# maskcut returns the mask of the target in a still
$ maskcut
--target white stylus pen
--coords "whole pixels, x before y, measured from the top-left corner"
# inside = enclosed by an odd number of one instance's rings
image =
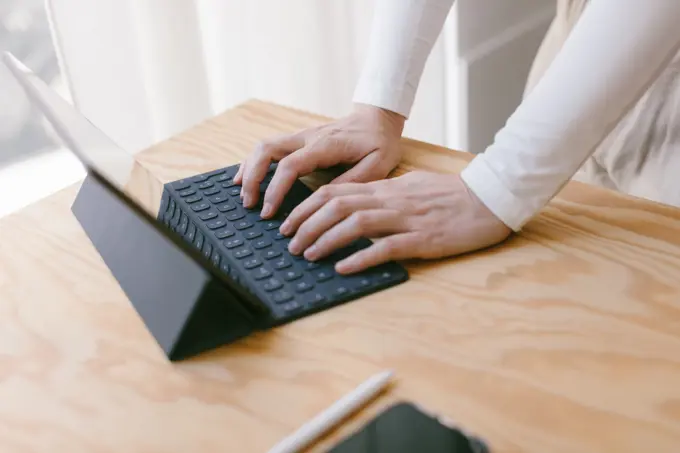
[[[324,433],[334,427],[337,423],[373,398],[386,387],[393,375],[393,371],[389,370],[373,376],[360,385],[354,390],[341,398],[328,408],[306,423],[295,432],[270,449],[268,453],[294,453],[298,452],[320,437]]]

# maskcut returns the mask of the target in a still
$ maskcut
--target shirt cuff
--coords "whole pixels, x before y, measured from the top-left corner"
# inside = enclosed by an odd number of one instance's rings
[[[369,76],[362,76],[359,80],[355,89],[353,98],[353,102],[371,105],[394,112],[406,118],[409,117],[410,111],[416,95],[416,87],[401,84],[385,82],[385,78]]]
[[[515,195],[511,191],[488,163],[484,154],[478,154],[459,175],[467,186],[493,214],[515,232],[520,231],[524,224],[533,217],[539,208],[528,205],[526,201]]]

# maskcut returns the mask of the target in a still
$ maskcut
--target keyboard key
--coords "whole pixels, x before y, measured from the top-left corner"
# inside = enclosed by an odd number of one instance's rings
[[[280,222],[276,221],[268,221],[268,222],[264,224],[264,229],[267,230],[271,230],[276,229],[280,227]]]
[[[249,256],[253,254],[252,250],[245,248],[238,250],[234,252],[234,257],[238,259],[241,259]]]
[[[242,230],[247,229],[253,226],[254,225],[246,220],[242,220],[242,221],[237,222],[234,224],[234,228],[237,230]]]
[[[294,255],[289,253],[289,256],[293,259],[299,261],[299,260],[303,260],[305,259],[303,255]]]
[[[231,188],[237,186],[233,181],[229,181],[222,184],[223,189],[224,188]],[[239,190],[239,195],[240,193],[240,188]]]
[[[319,282],[321,282],[329,280],[333,277],[332,273],[330,271],[322,270],[314,273],[314,275],[315,279]]]
[[[170,222],[170,224],[171,228],[175,228],[179,225],[181,216],[182,214],[181,210],[179,208],[177,209],[176,209],[174,214]]]
[[[253,217],[255,221],[260,221],[262,220],[259,214],[261,212],[262,206],[262,200],[258,200],[257,204],[252,207],[248,208],[244,207],[244,210],[249,213]]]
[[[258,231],[250,231],[246,233],[245,232],[244,236],[246,239],[251,240],[259,237],[262,236],[262,233]]]
[[[228,192],[229,195],[235,197],[240,196],[241,189],[238,187],[233,187],[235,188],[231,188]]]
[[[226,173],[226,169],[216,169],[218,170],[211,171],[208,175],[208,177],[212,177],[224,174]]]
[[[259,259],[255,258],[248,260],[244,262],[244,268],[249,270],[258,267],[262,265],[262,263]]]
[[[195,247],[199,250],[201,250],[203,246],[204,239],[203,235],[199,232],[196,233],[196,238],[194,242]]]
[[[325,301],[327,299],[320,293],[316,292],[306,295],[303,300],[306,304],[313,305],[317,305]]]
[[[193,243],[195,237],[196,231],[196,227],[192,222],[189,226],[188,231],[185,237],[188,241]]]
[[[278,231],[274,237],[274,239],[278,241],[286,238],[286,236],[279,232]]]
[[[208,259],[212,258],[211,257],[212,251],[212,245],[206,242],[204,245],[203,252],[204,257]]]
[[[270,279],[266,281],[263,287],[266,291],[273,291],[278,289],[282,287],[283,283],[277,279],[275,278],[270,278]]]
[[[174,215],[176,208],[176,202],[172,199],[171,198],[168,208],[167,213],[171,215]]]
[[[293,299],[294,298],[293,294],[288,291],[284,290],[280,290],[273,295],[273,299],[275,303],[280,304],[287,302]]]
[[[309,261],[304,264],[304,268],[307,270],[313,270],[319,267],[320,266],[318,263]]]
[[[216,218],[217,216],[217,212],[213,211],[209,211],[199,215],[199,218],[204,221],[210,220]]]
[[[237,208],[236,207],[234,204],[225,204],[223,205],[218,207],[218,210],[221,212],[228,212],[233,210]]]
[[[223,243],[227,249],[232,249],[240,246],[243,245],[243,241],[240,239],[237,238],[229,240],[223,242]]]
[[[190,181],[185,179],[181,179],[173,183],[172,186],[175,190],[179,191],[184,190],[190,187],[191,183]]]
[[[228,263],[224,262],[223,262],[220,267],[221,271],[225,273],[225,274],[229,274],[230,270]]]
[[[273,265],[275,269],[280,270],[290,267],[291,265],[290,261],[289,261],[284,258],[282,258],[275,261]]]
[[[277,250],[272,249],[265,252],[264,255],[265,259],[270,260],[278,257],[281,256],[281,252]]]
[[[226,221],[222,220],[216,220],[216,221],[208,223],[207,226],[210,230],[215,230],[219,228],[223,227],[226,225]]]
[[[231,222],[234,222],[241,219],[245,217],[245,214],[240,212],[235,212],[226,216],[227,220]]]
[[[314,285],[314,284],[306,282],[307,281],[300,281],[295,284],[294,287],[296,291],[297,292],[301,293],[309,291],[309,290],[313,289]]]
[[[214,187],[210,189],[205,191],[203,194],[206,196],[212,196],[217,194],[220,193],[220,189]]]
[[[222,195],[217,195],[211,198],[210,197],[210,202],[214,203],[215,204],[219,204],[227,201],[230,199],[226,196]]]
[[[221,257],[218,251],[216,249],[213,253],[212,258],[212,263],[215,267],[219,267],[220,263]]]
[[[179,192],[180,197],[187,197],[195,194],[196,192],[196,190],[192,188],[190,188]]]
[[[358,286],[362,288],[366,288],[370,286],[371,286],[371,281],[367,278],[361,278],[357,283]]]
[[[260,280],[271,277],[272,273],[264,267],[258,267],[256,271],[254,273],[254,277],[256,280]]]
[[[186,233],[188,228],[189,222],[188,217],[183,212],[181,218],[177,231],[180,235],[184,236]]]
[[[334,295],[338,296],[342,296],[347,294],[350,291],[345,287],[343,286],[339,286],[334,289]]]
[[[290,301],[292,302],[285,303],[282,307],[287,314],[292,314],[301,311],[303,307],[295,301]]]
[[[207,180],[209,176],[205,175],[199,175],[192,178],[192,181],[196,183],[205,181]]]
[[[212,206],[209,204],[204,202],[193,206],[192,205],[192,210],[195,212],[199,212],[204,211],[210,208]]]
[[[233,231],[226,229],[221,231],[215,232],[215,236],[219,239],[225,239],[234,235],[235,234]]]
[[[206,181],[198,185],[198,188],[202,190],[210,188],[214,186],[214,183],[211,181]]]
[[[290,270],[283,273],[283,276],[286,281],[292,281],[302,277],[301,273],[295,270]]]
[[[194,195],[185,199],[185,201],[187,204],[191,204],[199,201],[202,200],[202,196],[198,195]]]
[[[392,273],[388,271],[383,271],[379,276],[380,279],[383,280],[387,280],[393,277]]]
[[[172,200],[168,200],[166,208],[163,217],[166,222],[174,215],[174,207],[172,210],[170,206],[174,206],[172,202]]]
[[[272,244],[270,240],[266,239],[262,239],[260,240],[259,240],[254,243],[254,248],[260,250],[258,249],[263,249],[268,247]]]
[[[223,174],[217,178],[216,179],[217,182],[222,182],[231,181],[232,179],[231,177],[226,174]]]

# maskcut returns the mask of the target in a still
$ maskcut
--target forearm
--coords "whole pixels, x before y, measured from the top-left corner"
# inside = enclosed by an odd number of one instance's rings
[[[426,61],[441,31],[454,0],[376,0],[373,16],[373,23],[368,45],[365,63],[355,91],[354,102],[377,106],[408,118]]]
[[[464,181],[492,212],[514,230],[518,230],[560,190],[633,104],[638,100],[677,51],[680,40],[680,0],[592,0],[558,56],[539,82],[497,135],[493,144],[482,154],[476,157],[462,173]]]

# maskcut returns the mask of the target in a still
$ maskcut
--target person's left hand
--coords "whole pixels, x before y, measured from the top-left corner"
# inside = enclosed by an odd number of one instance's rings
[[[288,247],[292,254],[303,254],[307,260],[316,261],[361,237],[384,237],[372,245],[340,261],[336,266],[338,273],[351,274],[388,261],[412,258],[437,258],[469,252],[499,243],[510,235],[511,230],[493,214],[467,187],[459,176],[424,172],[413,172],[396,178],[367,183],[352,183],[323,186],[292,211],[281,227],[281,233],[288,236],[295,234]]]

